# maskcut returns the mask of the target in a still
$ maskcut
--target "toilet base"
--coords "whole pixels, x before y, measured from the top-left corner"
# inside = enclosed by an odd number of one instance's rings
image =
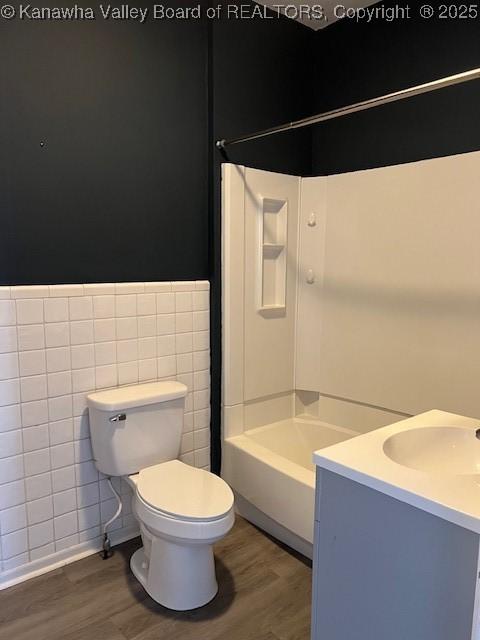
[[[148,593],[147,585],[148,570],[148,562],[145,555],[143,547],[142,547],[133,553],[130,559],[130,567],[134,575],[141,584]]]
[[[185,545],[154,537],[151,544],[149,559],[143,547],[137,550],[131,557],[130,564],[132,572],[152,599],[167,608],[178,611],[186,611],[204,606],[214,598],[218,591],[212,546],[207,544],[195,544]]]

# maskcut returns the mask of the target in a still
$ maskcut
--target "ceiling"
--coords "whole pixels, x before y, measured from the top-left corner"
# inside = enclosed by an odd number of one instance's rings
[[[298,0],[294,2],[284,2],[277,0],[255,0],[258,2],[271,8],[283,4],[288,7],[290,7],[289,12],[293,11],[292,6],[296,4],[297,8],[301,6],[318,7],[322,5],[326,19],[318,19],[298,16],[298,21],[315,30],[321,29],[335,22],[337,19],[334,14],[334,10],[336,6],[359,8],[375,4],[378,0]],[[288,16],[292,17],[292,14],[287,12]]]

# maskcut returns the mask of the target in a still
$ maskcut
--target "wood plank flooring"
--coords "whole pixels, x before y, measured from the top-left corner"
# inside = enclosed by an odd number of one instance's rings
[[[0,640],[308,640],[310,631],[311,568],[309,561],[278,543],[238,516],[234,528],[215,548],[219,593],[213,601],[201,609],[184,613],[172,612],[155,603],[145,592],[130,572],[129,557],[140,544],[139,538],[116,547],[114,556],[106,561],[95,555],[0,592]]]

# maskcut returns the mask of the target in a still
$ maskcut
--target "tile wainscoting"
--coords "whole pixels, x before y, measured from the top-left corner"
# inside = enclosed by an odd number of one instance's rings
[[[186,463],[208,469],[210,453],[210,384],[209,281],[68,285],[0,287],[0,521],[1,561],[0,588],[45,571],[97,550],[101,543],[101,527],[116,511],[116,503],[104,478],[93,465],[85,395],[94,390],[164,379],[178,379],[189,387],[180,457]],[[122,515],[111,527],[113,541],[124,540],[139,533],[131,511],[130,489],[124,481],[115,478],[116,485],[124,497]]]

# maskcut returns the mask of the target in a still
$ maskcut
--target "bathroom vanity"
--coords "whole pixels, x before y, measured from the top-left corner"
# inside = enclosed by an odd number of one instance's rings
[[[480,640],[480,628],[478,624],[479,588],[480,498],[480,440],[475,436],[480,421],[435,410],[402,421],[316,452],[313,458],[317,466],[314,549],[314,582],[312,616],[312,640]]]

